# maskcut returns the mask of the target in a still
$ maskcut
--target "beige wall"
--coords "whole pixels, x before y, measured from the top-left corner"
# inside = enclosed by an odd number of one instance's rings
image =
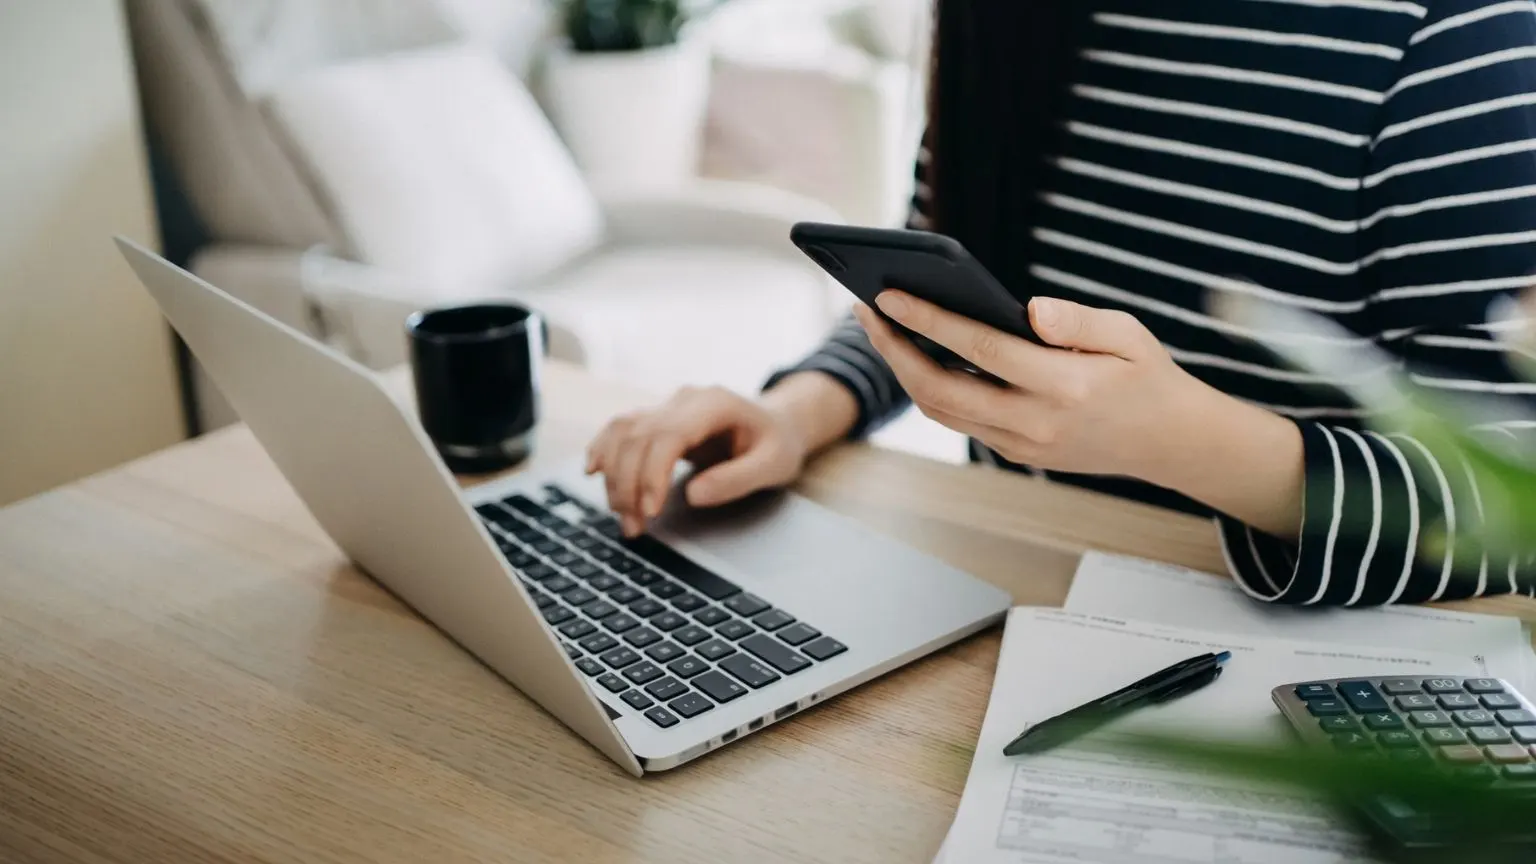
[[[182,435],[169,337],[162,320],[110,243],[114,232],[153,244],[155,233],[124,21],[118,0],[0,0],[0,505],[170,444]]]

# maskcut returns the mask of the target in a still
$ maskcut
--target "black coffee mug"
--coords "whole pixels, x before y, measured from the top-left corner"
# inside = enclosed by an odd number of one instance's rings
[[[544,323],[535,312],[513,303],[484,303],[420,311],[411,315],[406,322],[419,415],[425,429],[450,470],[459,474],[480,474],[506,469],[523,461],[531,453],[539,409],[539,382],[545,342]]]

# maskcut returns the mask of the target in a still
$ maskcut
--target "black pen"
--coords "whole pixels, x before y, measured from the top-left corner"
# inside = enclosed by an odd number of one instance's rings
[[[1167,702],[1196,691],[1212,683],[1220,677],[1224,664],[1232,657],[1229,651],[1216,654],[1210,653],[1187,659],[1157,672],[1105,696],[1031,726],[1011,741],[1004,749],[1004,755],[1011,756],[1045,750],[1065,742],[1143,704]]]

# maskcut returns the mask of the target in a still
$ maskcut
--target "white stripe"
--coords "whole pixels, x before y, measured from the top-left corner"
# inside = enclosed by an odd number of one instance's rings
[[[1466,475],[1478,520],[1478,527],[1486,526],[1486,516],[1479,486],[1471,466],[1464,456],[1458,454],[1458,458]],[[1478,585],[1475,596],[1481,596],[1487,593],[1488,569],[1488,556],[1485,548],[1481,555]]]
[[[1536,276],[1521,276],[1445,283],[1395,287],[1379,291],[1370,298],[1373,302],[1380,301],[1455,294],[1518,289],[1529,287],[1536,283]]]
[[[1366,177],[1361,181],[1364,188],[1369,189],[1395,177],[1475,161],[1528,152],[1536,149],[1536,139],[1523,140],[1490,145],[1397,163]]]
[[[1237,360],[1225,356],[1184,350],[1164,343],[1164,348],[1178,364],[1216,368],[1266,379],[1304,385],[1333,385],[1341,382],[1333,377],[1279,368],[1269,367]],[[1350,381],[1382,374],[1400,367],[1394,366],[1378,367],[1367,371],[1353,374],[1344,381]]]
[[[1522,395],[1536,394],[1536,383],[1524,382],[1500,382],[1472,379],[1457,379],[1425,376],[1418,374],[1409,374],[1410,380],[1422,386],[1457,391]]]
[[[1427,10],[1424,6],[1403,0],[1250,0],[1250,2],[1267,2],[1325,8],[1344,7],[1405,14],[1422,19],[1427,15]]]
[[[1536,184],[1502,189],[1441,197],[1408,204],[1395,205],[1383,208],[1360,222],[1358,228],[1366,231],[1385,219],[1417,215],[1425,212],[1536,197]]]
[[[1268,411],[1295,419],[1344,418],[1356,419],[1373,415],[1362,408],[1352,407],[1322,406],[1324,407],[1278,405],[1245,399],[1245,402]]]
[[[859,391],[859,403],[871,414],[877,414],[884,404],[880,402],[863,370],[838,357],[818,354],[808,358],[801,368],[810,371],[830,372],[840,368],[845,374],[851,371],[856,374],[848,375],[854,387]],[[821,368],[828,365],[832,368]]]
[[[1423,346],[1469,350],[1506,352],[1510,347],[1498,341],[1465,337],[1434,335],[1418,335],[1410,338],[1412,342]]]
[[[1517,577],[1517,557],[1511,556],[1508,563],[1508,567],[1507,576],[1510,593],[1519,593],[1519,588]]]
[[[844,360],[864,372],[874,386],[883,407],[893,404],[890,382],[886,375],[887,368],[879,358],[865,354],[857,349],[835,340],[829,340],[823,345],[823,350]]]
[[[1330,219],[1305,210],[1235,194],[1147,176],[1070,158],[1056,159],[1057,166],[1066,171],[1153,192],[1224,206],[1304,224],[1334,233],[1343,234],[1356,233],[1360,226],[1356,221]]]
[[[1367,135],[1350,133],[1319,125],[1259,113],[1211,106],[1198,103],[1152,97],[1086,85],[1075,85],[1072,89],[1075,95],[1094,101],[1168,114],[1200,118],[1289,133],[1351,147],[1365,147],[1371,140]]]
[[[1031,277],[1125,305],[1134,307],[1193,326],[1247,339],[1262,343],[1279,344],[1316,343],[1357,346],[1369,344],[1374,340],[1362,337],[1345,338],[1307,333],[1279,333],[1249,329],[1174,305],[1045,266],[1032,265],[1030,271]]]
[[[1476,431],[1506,431],[1518,429],[1536,429],[1536,420],[1515,420],[1481,424],[1469,428]]]
[[[1244,531],[1253,560],[1258,569],[1261,576],[1276,596],[1283,592],[1271,576],[1255,543],[1252,528],[1245,526]],[[1294,580],[1294,572],[1291,579]]]
[[[1419,449],[1430,465],[1438,485],[1446,521],[1446,548],[1439,585],[1429,600],[1433,602],[1441,599],[1448,587],[1454,559],[1455,529],[1455,503],[1451,496],[1448,480],[1438,461],[1426,447],[1416,439],[1406,435],[1396,434],[1391,437],[1410,443]]]
[[[1344,494],[1344,481],[1341,455],[1335,438],[1326,426],[1318,426],[1317,428],[1324,436],[1329,446],[1333,462],[1333,502],[1329,528],[1320,569],[1320,581],[1317,591],[1312,598],[1303,602],[1308,605],[1319,603],[1325,595],[1331,579],[1332,561],[1342,517]]]
[[[1441,33],[1484,20],[1508,14],[1523,13],[1536,14],[1536,3],[1531,0],[1511,0],[1511,2],[1497,3],[1447,18],[1421,29],[1410,38],[1409,45],[1416,45],[1425,40]]]
[[[1529,321],[1525,319],[1513,319],[1509,320],[1496,321],[1473,325],[1468,325],[1466,329],[1494,333],[1504,333],[1508,332],[1521,333],[1529,327]]]
[[[1387,438],[1374,431],[1368,431],[1367,434],[1379,441],[1388,452],[1392,455],[1402,471],[1408,493],[1407,502],[1409,513],[1409,529],[1403,566],[1397,585],[1386,602],[1388,605],[1396,603],[1406,591],[1412,575],[1414,563],[1417,557],[1420,526],[1417,486],[1411,468],[1401,450]]]
[[[1536,103],[1536,93],[1524,93],[1494,99],[1420,116],[1416,118],[1387,126],[1374,140],[1373,147],[1387,140],[1415,131],[1471,117],[1481,116],[1510,108],[1529,106]]]
[[[1375,341],[1386,343],[1398,340],[1412,335],[1422,330],[1424,325],[1383,331],[1378,334]]]
[[[1105,26],[1165,34],[1250,42],[1261,44],[1312,48],[1350,54],[1375,56],[1395,61],[1402,59],[1403,51],[1391,46],[1318,36],[1312,34],[1283,32],[1155,19],[1120,14],[1098,13],[1093,16],[1095,23]]]
[[[1228,571],[1232,576],[1235,584],[1246,594],[1252,598],[1261,602],[1272,602],[1280,596],[1280,592],[1267,596],[1256,590],[1246,582],[1243,569],[1239,568],[1233,555],[1225,530],[1218,530],[1221,551]],[[1250,535],[1249,540],[1251,546],[1252,540]]]
[[[1081,55],[1087,60],[1108,65],[1167,74],[1265,86],[1348,99],[1379,106],[1385,100],[1382,93],[1361,88],[1282,74],[1208,64],[1173,61],[1112,51],[1087,50]]]
[[[1075,135],[1127,147],[1246,168],[1272,174],[1304,180],[1329,188],[1344,191],[1358,191],[1363,183],[1360,178],[1331,175],[1313,168],[1238,152],[1115,130],[1070,120],[1067,125],[1068,131]],[[1536,149],[1536,141],[1532,141],[1532,149]]]
[[[1531,231],[1452,238],[1408,244],[1383,249],[1359,261],[1359,267],[1368,267],[1382,260],[1396,260],[1417,255],[1514,245],[1536,242],[1536,229]]]
[[[1385,95],[1388,100],[1403,91],[1422,84],[1454,76],[1465,72],[1513,61],[1536,57],[1536,47],[1524,46],[1492,52],[1463,59],[1456,62],[1414,73],[1400,79]]]
[[[1050,229],[1036,229],[1032,234],[1038,239],[1057,246],[1204,287],[1262,298],[1275,303],[1321,311],[1345,313],[1358,311],[1366,307],[1367,301],[1333,301],[1276,291],[1246,280],[1218,276],[1123,250],[1094,241],[1069,235]],[[1120,213],[1097,205],[1055,195],[1047,195],[1043,198],[1051,203],[1072,202],[1080,206],[1064,206],[1063,209],[1099,216],[1101,211]],[[1131,219],[1162,222],[1124,213],[1124,218],[1109,218],[1123,224],[1134,224]],[[1198,229],[1184,229],[1171,223],[1161,223],[1179,231],[1194,231]]]
[[[1266,244],[1201,229],[1193,228],[1169,221],[1128,212],[1059,194],[1049,193],[1041,196],[1046,203],[1059,208],[1151,232],[1213,247],[1289,264],[1325,274],[1341,276],[1357,274],[1364,264],[1360,261],[1336,262]],[[1331,301],[1272,291],[1270,299],[1310,309],[1333,311],[1357,311],[1365,307],[1365,301]],[[1370,257],[1383,256],[1391,250],[1383,250]]]
[[[1367,577],[1379,542],[1383,507],[1382,496],[1382,485],[1375,457],[1365,440],[1352,430],[1340,428],[1339,432],[1354,441],[1366,462],[1367,472],[1371,483],[1372,499],[1372,524],[1369,538],[1360,563],[1355,591],[1345,605],[1352,606],[1357,604],[1362,596],[1367,584]]]

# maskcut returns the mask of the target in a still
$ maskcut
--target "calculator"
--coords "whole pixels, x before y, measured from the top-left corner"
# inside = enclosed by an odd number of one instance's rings
[[[1323,680],[1276,687],[1272,698],[1304,742],[1348,752],[1424,764],[1494,787],[1508,787],[1512,792],[1536,794],[1536,706],[1502,679],[1458,677],[1391,677]],[[1434,819],[1397,800],[1384,797],[1379,800],[1354,802],[1372,825],[1398,844],[1414,847],[1437,846]],[[1536,825],[1532,825],[1532,838],[1519,838],[1523,842],[1536,842]]]

